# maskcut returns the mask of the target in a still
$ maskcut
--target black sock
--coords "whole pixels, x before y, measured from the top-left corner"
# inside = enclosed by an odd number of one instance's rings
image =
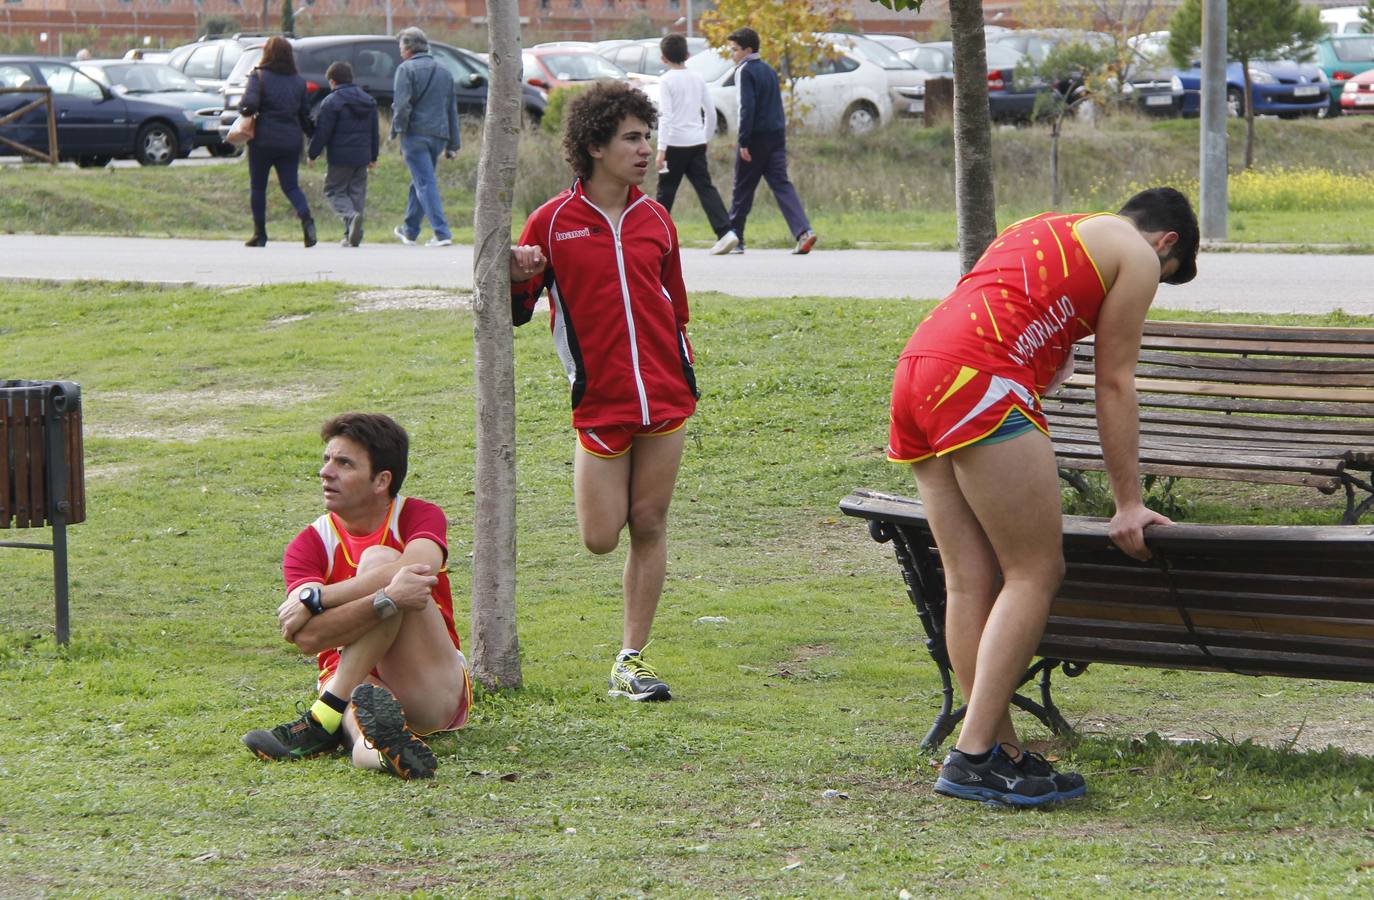
[[[975,754],[959,751],[964,756],[966,760],[976,765],[980,765],[987,762],[990,757],[992,750],[990,749],[981,753]]]
[[[345,712],[349,701],[338,697],[326,690],[322,692],[319,699],[332,709],[341,714]]]

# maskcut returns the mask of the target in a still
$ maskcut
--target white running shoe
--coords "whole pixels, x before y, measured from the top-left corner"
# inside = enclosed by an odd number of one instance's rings
[[[451,246],[453,243],[452,239],[448,238],[441,239],[436,237],[431,237],[425,244],[426,247],[444,247]]]
[[[724,255],[729,253],[739,245],[740,239],[734,231],[730,230],[720,237],[710,250],[710,255]]]

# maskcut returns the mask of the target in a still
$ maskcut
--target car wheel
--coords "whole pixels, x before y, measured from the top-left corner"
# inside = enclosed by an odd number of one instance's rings
[[[101,168],[109,164],[111,157],[106,155],[77,156],[76,161],[77,166],[81,168]]]
[[[1233,118],[1243,116],[1245,111],[1243,92],[1235,88],[1228,88],[1227,93],[1227,116]]]
[[[1341,115],[1341,111],[1339,106],[1335,104],[1329,104],[1319,109],[1315,114],[1320,119],[1334,118]]]
[[[179,150],[177,138],[172,129],[166,124],[155,122],[146,125],[138,132],[135,148],[135,157],[140,164],[146,166],[167,166],[177,157]]]
[[[213,157],[226,158],[238,157],[243,151],[243,147],[225,143],[218,143],[208,147],[209,152]]]
[[[717,110],[715,134],[722,136],[728,134],[728,123],[724,115]]]
[[[879,124],[878,111],[866,102],[856,102],[847,109],[842,120],[842,128],[846,133],[855,134],[864,134],[875,130]]]

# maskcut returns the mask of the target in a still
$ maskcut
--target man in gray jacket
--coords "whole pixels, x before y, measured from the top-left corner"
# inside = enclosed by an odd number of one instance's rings
[[[452,244],[452,234],[444,214],[435,168],[441,154],[446,158],[454,158],[460,146],[456,96],[452,76],[429,54],[429,43],[422,29],[410,26],[398,34],[402,62],[395,72],[394,87],[392,137],[399,136],[402,153],[412,177],[404,223],[393,230],[396,237],[406,245],[415,245],[424,217],[428,219],[434,235],[425,246],[447,246]]]

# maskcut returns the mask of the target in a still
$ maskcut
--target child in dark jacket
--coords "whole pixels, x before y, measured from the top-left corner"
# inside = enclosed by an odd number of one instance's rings
[[[361,243],[368,176],[368,170],[375,167],[379,151],[379,125],[377,105],[374,99],[353,83],[353,73],[350,63],[340,61],[332,63],[325,74],[332,90],[321,104],[314,134],[308,149],[308,157],[312,163],[322,152],[326,152],[328,165],[324,188],[325,197],[343,221],[344,233],[342,245],[356,247]]]

